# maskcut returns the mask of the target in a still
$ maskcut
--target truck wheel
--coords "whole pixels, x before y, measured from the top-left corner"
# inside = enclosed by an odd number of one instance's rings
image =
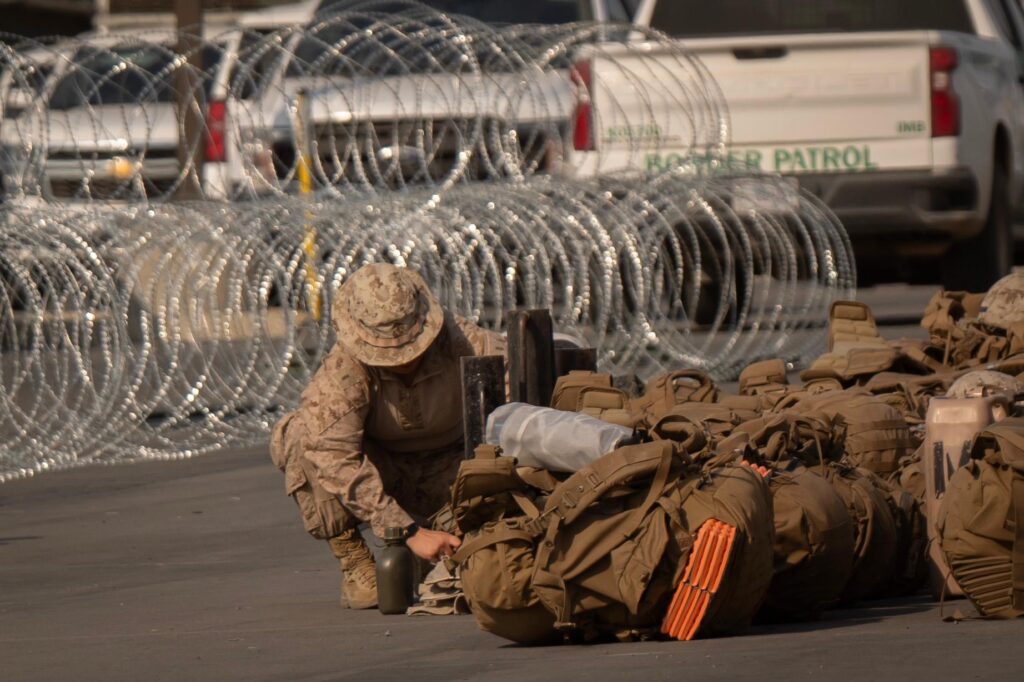
[[[942,278],[944,287],[950,291],[967,291],[977,293],[985,292],[990,286],[1009,272],[1013,262],[1012,213],[1010,202],[1008,174],[1002,163],[997,163],[993,177],[992,194],[988,216],[982,232],[969,240],[954,243],[943,260]]]

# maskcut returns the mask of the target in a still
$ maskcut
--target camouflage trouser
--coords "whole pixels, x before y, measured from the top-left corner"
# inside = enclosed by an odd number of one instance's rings
[[[274,430],[271,443],[271,457],[275,465],[285,473],[285,492],[297,502],[306,531],[317,539],[329,539],[357,526],[359,521],[341,502],[336,495],[329,493],[318,483],[314,466],[302,454],[305,427],[294,412],[280,421]],[[421,523],[439,510],[450,500],[450,489],[464,455],[461,444],[455,449],[441,453],[415,454],[391,454],[368,442],[365,446],[366,455],[379,471],[385,492],[396,500],[401,507]]]

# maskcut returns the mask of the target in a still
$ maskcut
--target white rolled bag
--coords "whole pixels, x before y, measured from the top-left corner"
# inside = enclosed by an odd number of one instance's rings
[[[588,415],[519,403],[508,403],[497,408],[488,416],[485,433],[486,444],[499,446],[505,456],[515,457],[519,465],[539,468],[560,472],[575,472],[616,449],[633,441],[633,430],[606,422]]]

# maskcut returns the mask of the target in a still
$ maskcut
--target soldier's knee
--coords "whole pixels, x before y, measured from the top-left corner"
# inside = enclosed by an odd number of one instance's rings
[[[285,471],[289,461],[296,459],[301,455],[301,437],[304,430],[296,412],[292,412],[286,415],[279,420],[272,431],[270,443],[270,457],[273,462],[281,471]]]
[[[291,413],[280,420],[274,429],[271,441],[270,454],[275,465],[285,473],[285,493],[294,499],[299,509],[305,529],[315,538],[326,539],[334,537],[355,526],[357,521],[335,496],[322,489],[317,481],[314,466],[303,457],[303,441],[305,430],[296,413]]]
[[[337,497],[322,489],[316,481],[311,465],[298,458],[288,462],[285,472],[286,493],[294,499],[299,509],[306,531],[315,538],[322,539],[332,538],[357,525],[357,520],[341,503]]]

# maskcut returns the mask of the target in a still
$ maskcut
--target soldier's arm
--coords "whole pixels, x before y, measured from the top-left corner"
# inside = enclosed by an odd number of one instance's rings
[[[454,316],[456,326],[472,347],[474,356],[496,355],[507,356],[507,339],[503,334],[482,328],[458,316]]]
[[[307,432],[304,454],[316,467],[319,484],[329,492],[338,496],[343,505],[359,520],[370,523],[375,534],[381,537],[388,526],[408,527],[414,521],[392,497],[386,494],[379,472],[363,451],[364,424],[370,408],[370,383],[363,369],[354,361],[348,358],[329,357],[321,370],[326,376],[319,375],[303,397]]]

